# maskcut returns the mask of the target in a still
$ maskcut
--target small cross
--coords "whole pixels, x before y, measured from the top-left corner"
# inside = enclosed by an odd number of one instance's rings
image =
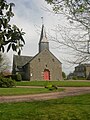
[[[42,21],[42,25],[43,23],[43,17],[41,17]]]

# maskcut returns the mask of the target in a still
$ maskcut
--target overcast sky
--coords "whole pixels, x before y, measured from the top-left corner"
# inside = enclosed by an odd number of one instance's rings
[[[70,67],[66,65],[67,63],[62,59],[64,55],[63,55],[62,51],[57,49],[55,43],[51,42],[48,35],[52,35],[51,36],[55,34],[53,31],[54,28],[55,30],[56,25],[60,24],[62,25],[66,23],[65,21],[66,21],[64,17],[60,15],[58,16],[46,10],[46,8],[51,8],[51,6],[46,4],[45,0],[8,0],[6,1],[15,3],[15,7],[13,8],[14,16],[11,21],[12,24],[16,24],[19,28],[22,28],[25,33],[26,33],[24,37],[26,43],[22,51],[21,55],[32,56],[36,55],[38,52],[38,45],[40,37],[40,34],[42,23],[41,17],[43,17],[43,22],[45,26],[47,35],[49,42],[50,46],[50,50],[62,63],[63,71],[67,73],[68,73],[72,71],[72,68],[68,68]],[[13,56],[13,54],[17,54],[12,51],[11,50],[8,54],[9,57],[11,62],[12,62]],[[67,55],[66,55],[67,57],[69,56]]]

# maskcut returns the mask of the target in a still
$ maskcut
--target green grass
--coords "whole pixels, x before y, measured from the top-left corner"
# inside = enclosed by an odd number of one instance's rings
[[[90,87],[90,83],[88,80],[87,82],[83,81],[49,81],[51,82],[47,81],[32,81],[28,82],[29,81],[25,82],[17,82],[16,85],[19,86],[44,86],[48,84],[52,84],[62,87]]]
[[[67,97],[60,99],[44,101],[35,101],[31,102],[11,103],[1,103],[0,106],[0,120],[90,120],[90,94],[85,94],[87,95],[83,95],[72,97]]]
[[[6,95],[4,96],[11,95],[19,95],[32,94],[45,93],[51,92],[55,92],[64,90],[65,89],[60,89],[62,88],[55,90],[51,91],[45,88],[0,88],[0,96]]]

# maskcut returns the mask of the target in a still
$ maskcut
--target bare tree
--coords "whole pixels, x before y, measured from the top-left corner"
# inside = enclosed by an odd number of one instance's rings
[[[59,46],[57,47],[63,51],[63,53],[68,54],[71,56],[67,61],[70,63],[74,63],[75,64],[89,61],[90,60],[89,56],[90,54],[90,50],[89,50],[90,48],[89,43],[90,45],[89,35],[87,31],[83,28],[82,27],[80,28],[72,26],[72,27],[70,26],[69,28],[59,25],[58,25],[56,30],[55,28],[55,32],[57,35],[57,37],[52,37],[52,35],[50,39],[55,42],[59,44],[56,44]],[[72,57],[75,59],[71,60],[71,58]]]
[[[79,63],[86,62],[90,61],[90,30],[90,0],[45,0],[49,3],[52,4],[52,7],[56,14],[60,15],[63,14],[68,20],[70,24],[69,23],[68,27],[59,25],[57,25],[57,29],[55,29],[55,31],[57,35],[57,39],[54,37],[51,38],[54,42],[59,43],[60,48],[64,49],[66,50],[67,48],[68,54],[69,54],[75,58],[72,61],[71,58],[68,60],[66,60],[70,63],[74,63],[75,64]],[[60,39],[59,37],[60,35]]]
[[[88,21],[90,20],[90,16],[88,16],[88,13],[90,15],[89,12],[90,14],[90,0],[44,0],[48,2],[47,3],[51,4],[54,12],[57,14],[62,14],[66,16],[68,20],[69,18],[70,22],[72,19],[72,21],[76,21],[77,23],[77,21],[82,24],[86,27],[88,28],[90,24],[89,23]]]

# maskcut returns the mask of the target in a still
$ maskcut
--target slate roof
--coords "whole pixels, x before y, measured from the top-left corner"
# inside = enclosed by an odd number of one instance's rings
[[[18,66],[23,66],[29,62],[33,57],[34,56],[22,56],[14,55],[13,59],[14,57],[14,63]]]
[[[90,67],[90,66],[89,62],[88,64],[84,63],[86,64],[81,64],[75,67],[75,68],[83,66],[88,67]]]

